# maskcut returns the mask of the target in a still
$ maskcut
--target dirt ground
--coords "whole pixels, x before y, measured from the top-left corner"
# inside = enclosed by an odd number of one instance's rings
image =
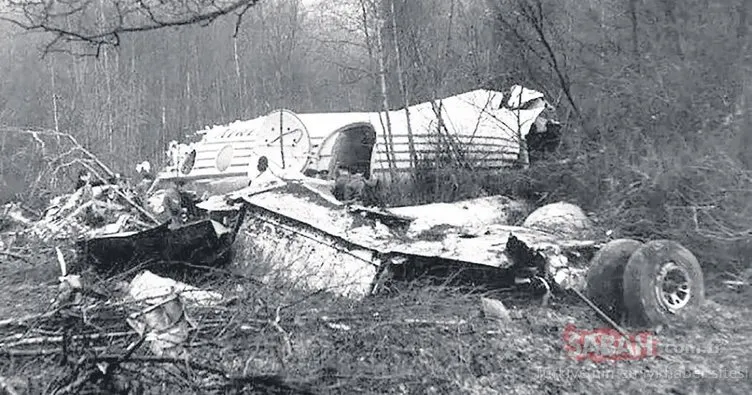
[[[373,393],[564,394],[649,393],[684,394],[752,394],[749,372],[752,367],[752,316],[745,295],[708,290],[709,300],[693,328],[669,328],[657,334],[659,358],[611,362],[575,361],[566,355],[562,336],[567,323],[583,330],[606,327],[586,305],[571,298],[555,298],[546,308],[527,295],[503,293],[487,295],[503,301],[512,314],[503,322],[482,316],[480,295],[444,288],[416,286],[393,295],[373,297],[361,302],[338,301],[324,295],[309,295],[293,300],[278,291],[258,288],[239,278],[216,278],[203,284],[237,299],[228,315],[222,316],[222,331],[203,336],[200,327],[217,324],[197,312],[192,313],[199,326],[189,349],[193,359],[218,366],[232,375],[264,374],[298,385],[297,390],[274,390],[254,384],[216,390],[206,386],[207,378],[188,377],[160,382],[151,375],[157,368],[152,365],[134,362],[128,365],[130,378],[141,382],[143,393],[297,393]],[[57,291],[55,266],[5,263],[1,267],[0,321],[46,311]],[[19,393],[48,393],[51,382],[71,373],[60,367],[54,356],[10,356],[0,348],[0,378]],[[12,334],[0,332],[3,342]],[[282,331],[274,329],[275,319]]]

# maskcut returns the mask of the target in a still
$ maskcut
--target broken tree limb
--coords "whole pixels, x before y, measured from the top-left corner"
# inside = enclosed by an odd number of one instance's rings
[[[99,166],[111,177],[115,176],[114,172],[100,160],[90,151],[81,144],[78,141],[75,137],[68,133],[65,133],[52,130],[34,130],[8,126],[0,126],[0,131],[8,133],[27,134],[42,145],[44,148],[44,142],[39,137],[39,135],[46,135],[58,137],[66,137],[74,146],[78,150],[95,162]]]
[[[31,135],[35,139],[40,141],[38,135],[47,135],[66,138],[80,151],[94,162],[111,178],[116,176],[116,173],[90,151],[81,144],[71,134],[48,130],[31,130],[14,127],[0,126],[0,131],[11,133],[18,133]],[[142,207],[126,196],[120,190],[115,190],[116,194],[122,198],[150,220],[159,226],[160,222],[154,216]],[[92,166],[81,160],[75,160],[85,167],[102,181],[107,183],[107,180],[102,177],[98,173]]]
[[[61,272],[61,276],[64,277],[67,275],[67,264],[60,248],[56,246],[55,249],[57,260],[58,261]]]
[[[0,349],[0,356],[17,357],[36,357],[52,355],[59,355],[61,350],[58,348],[51,348],[49,349],[20,350],[12,350]],[[109,347],[93,347],[89,349],[97,352],[102,352],[106,351]]]
[[[60,343],[64,340],[62,335],[56,336],[37,337],[18,340],[14,342],[6,342],[0,343],[0,348],[10,348],[22,346],[45,344],[51,344]],[[111,339],[130,336],[136,334],[133,330],[128,332],[118,332],[98,334],[100,333],[85,335],[75,335],[70,337],[71,340],[95,340],[107,338],[107,339]]]
[[[201,371],[220,376],[227,382],[227,387],[242,387],[246,385],[253,385],[256,389],[265,390],[271,393],[280,393],[281,390],[285,393],[314,394],[307,387],[305,383],[287,381],[281,375],[262,375],[234,376],[229,374],[221,368],[190,359],[144,356],[133,356],[124,362],[131,363],[158,364],[167,364],[181,366],[187,366],[196,371]],[[118,361],[123,357],[119,355],[100,355],[92,358],[96,362],[100,362],[113,363]]]
[[[281,319],[279,314],[282,306],[278,306],[276,310],[275,318],[272,322],[270,319],[271,326],[275,328],[280,334],[282,338],[283,342],[283,354],[280,359],[284,367],[287,358],[292,354],[292,344],[289,335],[279,324]]]
[[[20,318],[14,319],[8,319],[0,321],[0,328],[8,326],[19,325],[23,325],[25,322],[38,319],[50,318],[56,314],[60,311],[60,309],[56,309],[45,313],[29,315]]]
[[[628,337],[626,331],[619,325],[614,321],[599,308],[588,298],[577,289],[571,288],[572,291],[592,309],[603,319],[623,336]]]

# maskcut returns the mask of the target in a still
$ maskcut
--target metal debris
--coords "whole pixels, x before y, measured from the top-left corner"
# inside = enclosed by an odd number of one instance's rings
[[[193,286],[168,278],[159,276],[147,270],[134,277],[130,284],[129,293],[134,300],[141,301],[158,299],[168,297],[173,294],[178,295],[185,301],[208,306],[215,305],[222,300],[222,295],[217,292],[202,290]]]

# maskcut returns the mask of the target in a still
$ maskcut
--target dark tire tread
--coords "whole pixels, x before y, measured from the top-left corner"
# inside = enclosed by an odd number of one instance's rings
[[[624,310],[623,289],[623,275],[626,264],[633,253],[643,244],[639,241],[631,239],[616,239],[605,244],[592,258],[586,279],[586,294],[591,301],[613,319],[618,320]]]
[[[686,248],[677,242],[669,240],[656,240],[644,244],[633,253],[626,265],[623,278],[623,297],[630,323],[632,326],[655,327],[661,325],[671,326],[689,324],[697,311],[704,304],[705,296],[704,282],[702,270],[696,257]],[[661,304],[655,294],[655,287],[659,270],[663,264],[672,261],[686,270],[689,276],[691,294],[688,304],[676,312],[672,313]]]

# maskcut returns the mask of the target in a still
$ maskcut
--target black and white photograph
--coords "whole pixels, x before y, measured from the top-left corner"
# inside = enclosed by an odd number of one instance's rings
[[[497,395],[656,394],[752,394],[752,59],[752,0],[0,0],[0,315],[0,395],[141,394],[450,394]]]

